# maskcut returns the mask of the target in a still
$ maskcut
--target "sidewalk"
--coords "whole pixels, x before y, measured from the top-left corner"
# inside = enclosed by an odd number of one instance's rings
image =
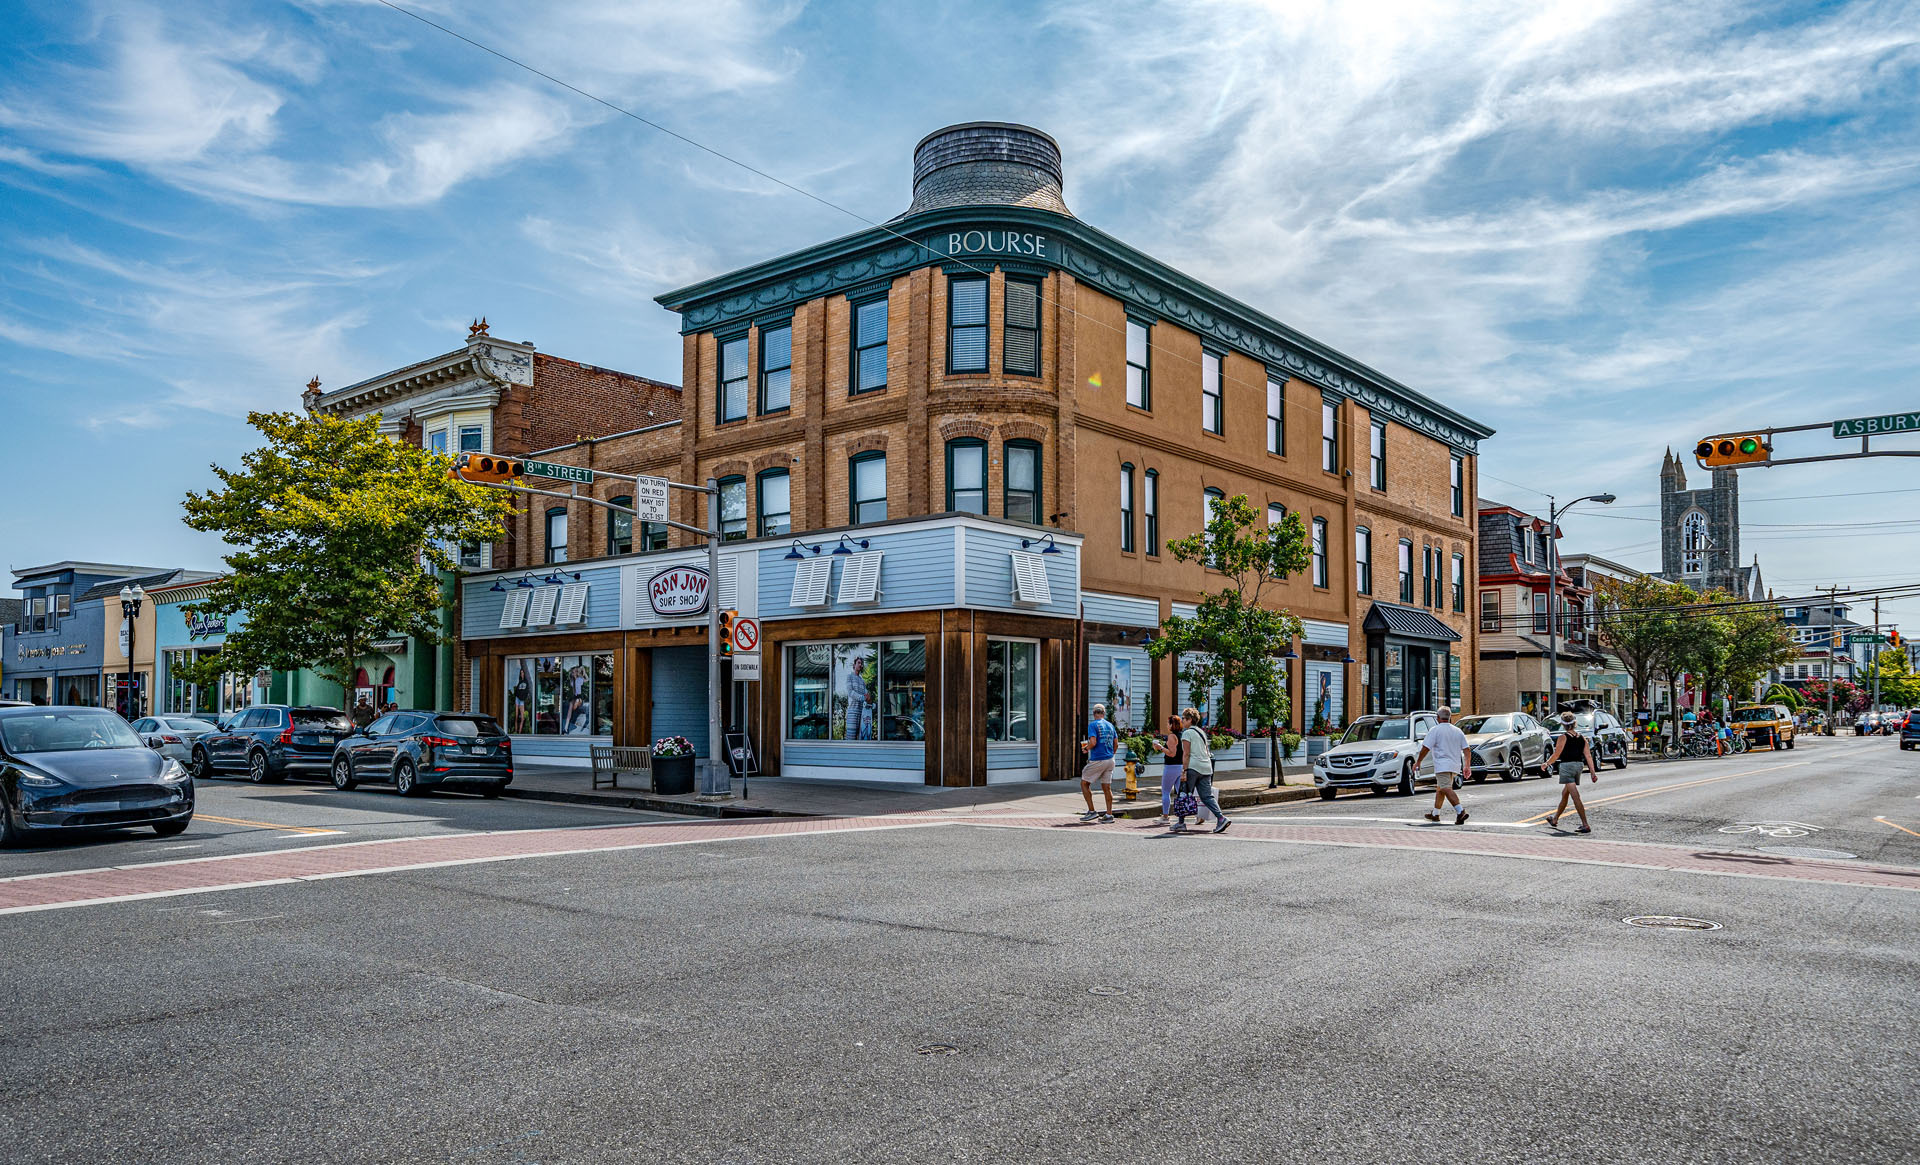
[[[705,817],[826,816],[870,816],[905,813],[1046,815],[1074,816],[1085,810],[1078,781],[1033,782],[965,788],[755,777],[749,783],[733,780],[734,800],[708,803],[692,795],[666,796],[651,794],[643,784],[624,777],[620,788],[593,790],[590,770],[583,767],[529,764],[516,766],[513,783],[503,792],[506,797],[600,805]],[[1221,804],[1226,810],[1312,798],[1316,795],[1303,766],[1292,766],[1287,776],[1291,784],[1270,790],[1265,770],[1224,774],[1214,782]],[[1115,814],[1121,817],[1158,817],[1159,781],[1157,772],[1150,781],[1140,780],[1137,801],[1123,800],[1124,777],[1115,774]],[[1104,805],[1096,791],[1096,807]]]

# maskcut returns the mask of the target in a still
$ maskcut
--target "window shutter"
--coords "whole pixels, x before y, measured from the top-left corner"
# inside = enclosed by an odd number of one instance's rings
[[[805,608],[822,606],[826,604],[832,569],[832,557],[820,557],[801,561],[796,566],[790,599],[790,606]]]
[[[502,629],[516,628],[521,626],[525,618],[531,592],[523,589],[517,589],[508,593],[504,603],[498,627]]]
[[[883,551],[868,551],[848,556],[842,569],[837,601],[841,603],[866,603],[875,601],[879,593],[878,585]]]
[[[559,607],[556,623],[563,626],[580,624],[584,622],[589,588],[590,584],[581,582],[569,584],[561,588]]]
[[[1015,602],[1034,605],[1051,604],[1051,591],[1044,558],[1039,554],[1015,551],[1011,553],[1014,587],[1012,598]]]
[[[535,589],[532,593],[532,601],[527,620],[527,626],[543,626],[552,623],[560,588],[556,586],[544,586]]]

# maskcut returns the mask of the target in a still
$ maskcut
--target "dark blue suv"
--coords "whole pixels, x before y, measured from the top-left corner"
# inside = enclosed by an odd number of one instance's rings
[[[1920,707],[1907,711],[1905,722],[1899,737],[1901,750],[1905,750],[1920,746]]]
[[[398,711],[382,716],[340,741],[332,757],[331,778],[336,789],[351,790],[361,781],[391,782],[399,795],[410,796],[431,785],[465,785],[487,797],[496,797],[513,778],[511,742],[492,716],[481,714],[416,711]]]
[[[353,730],[348,714],[336,708],[311,706],[258,705],[233,714],[214,732],[203,735],[194,742],[191,767],[195,778],[206,779],[220,773],[243,773],[254,783],[278,782],[291,773],[327,774],[337,742]]]

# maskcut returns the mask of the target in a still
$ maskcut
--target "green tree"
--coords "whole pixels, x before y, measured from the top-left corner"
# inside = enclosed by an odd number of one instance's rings
[[[1204,530],[1167,542],[1167,550],[1180,562],[1203,563],[1225,576],[1230,584],[1202,599],[1193,617],[1170,616],[1146,650],[1154,661],[1174,655],[1181,662],[1180,676],[1193,688],[1205,692],[1218,682],[1224,692],[1244,688],[1246,716],[1267,726],[1265,732],[1274,743],[1290,712],[1290,701],[1275,664],[1300,630],[1300,621],[1288,612],[1263,605],[1268,588],[1309,566],[1312,551],[1300,515],[1291,512],[1278,524],[1258,527],[1256,511],[1245,495],[1237,495],[1215,504]],[[1276,746],[1268,746],[1271,784],[1283,783]]]
[[[234,550],[224,558],[230,573],[212,584],[208,597],[188,609],[214,615],[246,614],[245,626],[227,634],[222,652],[202,665],[208,673],[311,668],[352,691],[358,661],[378,640],[407,634],[437,643],[448,642],[439,619],[444,596],[437,572],[457,569],[445,547],[463,542],[491,542],[503,537],[501,521],[513,511],[507,495],[452,478],[450,458],[381,435],[377,417],[359,420],[285,413],[252,413],[248,421],[265,436],[265,444],[244,456],[239,471],[213,466],[222,488],[186,496],[186,524],[196,530],[219,533]],[[214,675],[194,675],[196,682],[212,682]]]
[[[1725,683],[1736,702],[1747,703],[1768,672],[1799,659],[1800,647],[1778,609],[1770,606],[1734,606],[1725,611],[1723,625],[1728,638],[1722,656]]]
[[[1905,650],[1890,648],[1879,653],[1877,660],[1880,701],[1906,708],[1920,707],[1920,675],[1914,674]]]
[[[1597,626],[1600,643],[1621,661],[1632,681],[1636,706],[1650,706],[1654,680],[1665,672],[1671,656],[1680,643],[1678,606],[1696,601],[1697,595],[1683,584],[1668,582],[1644,575],[1627,581],[1601,580],[1605,604]]]

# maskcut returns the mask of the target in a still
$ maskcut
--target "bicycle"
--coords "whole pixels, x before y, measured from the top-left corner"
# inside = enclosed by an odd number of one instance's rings
[[[1772,838],[1788,838],[1809,836],[1812,830],[1788,824],[1756,823],[1737,823],[1719,828],[1718,832],[1728,834],[1742,834],[1753,833]]]

